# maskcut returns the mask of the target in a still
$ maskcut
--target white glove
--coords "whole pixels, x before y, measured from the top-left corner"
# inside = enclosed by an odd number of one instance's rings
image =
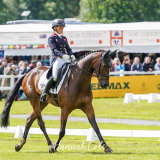
[[[65,54],[61,57],[67,60],[69,60],[70,57],[68,57],[70,56]]]
[[[73,62],[76,60],[75,56],[73,55],[71,55],[71,58]]]

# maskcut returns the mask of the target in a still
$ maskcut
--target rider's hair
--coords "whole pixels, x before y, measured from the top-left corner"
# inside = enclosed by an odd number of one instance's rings
[[[58,31],[54,28],[58,26],[54,26],[52,29],[55,31]]]

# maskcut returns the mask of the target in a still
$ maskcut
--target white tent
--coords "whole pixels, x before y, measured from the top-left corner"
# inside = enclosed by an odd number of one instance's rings
[[[136,23],[123,23],[101,24],[92,24],[72,25],[68,24],[64,30],[64,34],[67,38],[71,48],[72,48],[73,52],[85,50],[94,50],[105,49],[103,50],[112,49],[110,50],[118,49],[118,51],[128,52],[147,53],[160,53],[160,22],[138,22]],[[5,49],[5,55],[51,55],[51,52],[47,44],[48,37],[53,33],[51,26],[51,24],[18,24],[14,25],[0,25],[0,49]],[[16,47],[18,49],[12,49]]]

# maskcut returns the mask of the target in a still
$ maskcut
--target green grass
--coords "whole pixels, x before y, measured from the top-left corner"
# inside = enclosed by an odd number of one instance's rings
[[[31,160],[31,159],[36,160],[47,160],[54,159],[59,160],[63,159],[68,160],[98,160],[104,159],[115,160],[145,160],[160,160],[160,152],[159,148],[160,144],[159,138],[133,138],[111,137],[104,137],[107,144],[112,148],[114,152],[110,154],[104,154],[103,148],[100,147],[100,142],[98,141],[91,142],[86,142],[86,136],[64,136],[61,142],[60,146],[58,150],[60,152],[53,154],[48,153],[49,146],[48,148],[46,140],[43,135],[35,135],[31,134],[23,148],[19,153],[15,152],[14,148],[15,144],[19,143],[20,138],[17,139],[13,138],[15,134],[0,133],[0,160]],[[107,123],[97,123],[101,129],[117,129],[140,130],[159,130],[160,126],[146,126],[130,125]],[[76,122],[68,121],[66,128],[70,128],[77,129],[75,128],[83,129],[87,129],[91,127],[88,122]],[[60,124],[60,121],[45,120],[45,124],[47,128],[59,128]],[[26,121],[25,119],[21,119],[11,118],[10,121],[11,126],[24,125]],[[53,143],[58,139],[58,135],[54,136],[50,134],[49,136]],[[32,127],[39,127],[35,121]],[[83,142],[83,147],[81,146]]]
[[[48,160],[53,159],[60,160],[64,159],[65,160],[103,160],[101,159],[118,160],[160,160],[160,142],[158,138],[123,138],[107,137],[103,137],[109,146],[113,149],[113,153],[109,154],[104,154],[103,148],[99,147],[99,141],[90,142],[86,142],[86,137],[82,136],[65,136],[61,142],[60,146],[58,150],[58,153],[50,154],[48,152],[49,147],[48,147],[45,139],[43,135],[31,135],[31,138],[28,138],[27,142],[19,153],[15,152],[14,148],[15,144],[19,143],[20,139],[13,139],[14,134],[6,134],[0,133],[0,160]],[[53,143],[57,140],[58,136],[50,136]],[[82,148],[82,143],[84,143]]]
[[[105,98],[101,99],[93,99],[93,104],[95,112],[96,117],[111,118],[115,118],[134,119],[153,120],[160,120],[160,103],[152,103],[150,104],[146,101],[141,101],[139,104],[138,102],[126,104],[123,103],[124,98]],[[15,101],[11,109],[11,114],[29,114],[32,112],[32,108],[29,102],[30,101],[17,102]],[[50,105],[48,105],[43,112],[43,114],[48,115],[60,115],[60,109],[61,108]],[[69,115],[72,116],[87,116],[80,110],[75,110]],[[0,102],[0,112],[2,112],[4,106],[4,102]]]

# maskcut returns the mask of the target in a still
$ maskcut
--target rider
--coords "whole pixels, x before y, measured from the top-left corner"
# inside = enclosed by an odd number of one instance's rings
[[[54,32],[48,39],[48,43],[52,52],[52,60],[50,68],[47,74],[47,79],[49,79],[47,83],[44,91],[43,91],[41,96],[40,99],[42,102],[46,102],[46,96],[48,93],[52,83],[52,88],[55,88],[57,78],[58,70],[58,69],[62,67],[63,63],[70,62],[70,57],[72,61],[75,61],[75,56],[74,56],[72,51],[68,44],[67,39],[66,37],[62,35],[65,24],[64,20],[60,19],[55,19],[52,24],[52,28]]]

